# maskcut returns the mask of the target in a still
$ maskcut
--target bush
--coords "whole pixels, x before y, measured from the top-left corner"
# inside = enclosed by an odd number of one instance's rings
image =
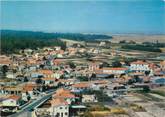
[[[162,50],[157,47],[149,45],[141,45],[137,44],[135,45],[124,45],[120,48],[126,49],[139,50],[143,51],[156,52],[162,52],[160,51]]]

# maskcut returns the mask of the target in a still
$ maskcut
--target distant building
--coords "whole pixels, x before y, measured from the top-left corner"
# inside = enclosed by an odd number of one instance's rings
[[[80,83],[79,83],[72,85],[73,91],[76,91],[74,92],[79,91],[77,92],[87,90],[91,88],[91,83],[87,82],[82,82]]]
[[[20,105],[21,97],[16,95],[12,95],[7,98],[7,99],[2,101],[2,106],[5,107],[14,107],[16,110]]]
[[[128,72],[128,68],[104,68],[102,69],[103,73],[104,74],[126,74]]]
[[[130,65],[130,70],[133,71],[143,72],[146,71],[150,71],[149,64],[147,62],[139,61],[135,61],[137,62],[132,62]]]
[[[74,94],[70,92],[72,91],[68,90],[61,88],[62,89],[58,89],[55,94],[54,93],[52,97],[54,98],[58,98],[63,99],[69,104],[70,104],[75,101],[75,97],[76,98]]]
[[[85,103],[94,102],[98,102],[96,96],[94,95],[82,95],[82,102]]]
[[[64,99],[60,98],[56,98],[56,99],[51,100],[51,107],[49,108],[50,112],[50,115],[54,117],[69,117],[69,105],[68,104]]]
[[[160,62],[160,68],[163,70],[161,71],[165,71],[165,60]]]
[[[58,81],[57,83],[55,78],[44,78],[41,80],[44,80],[45,84],[46,85],[51,86],[54,87],[52,86],[57,86],[58,85]]]
[[[100,65],[101,64],[97,63],[93,62],[95,63],[90,63],[88,66],[88,67],[90,71],[94,71],[99,69]]]

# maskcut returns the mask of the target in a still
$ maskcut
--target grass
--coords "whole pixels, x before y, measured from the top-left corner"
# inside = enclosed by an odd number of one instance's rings
[[[146,111],[143,107],[133,103],[133,104],[130,105],[130,107],[133,111],[138,112],[145,112]]]
[[[149,99],[151,101],[162,101],[162,100],[153,96],[148,93],[140,93]]]
[[[97,105],[93,105],[93,107],[87,111],[81,116],[84,117],[103,117],[113,114],[122,114],[127,115],[127,112],[123,109],[119,107],[112,108],[110,109],[111,108],[106,108],[102,105],[103,106],[99,105],[95,106]]]
[[[127,113],[124,109],[117,107],[119,108],[112,108],[111,111],[112,114],[127,114]]]
[[[157,94],[161,96],[165,96],[165,91],[155,90],[153,90],[149,93],[152,93]]]

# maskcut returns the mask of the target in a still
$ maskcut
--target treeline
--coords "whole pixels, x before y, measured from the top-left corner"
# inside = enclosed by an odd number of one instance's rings
[[[1,52],[2,54],[6,54],[17,53],[20,49],[24,49],[28,48],[33,49],[42,48],[46,46],[61,46],[62,49],[65,49],[66,48],[66,44],[60,40],[56,39],[57,40],[50,40],[34,39],[18,39],[20,38],[16,39],[16,38],[14,39],[10,38],[6,39],[6,37],[2,37],[1,42]]]
[[[142,44],[143,45],[137,44],[126,44],[124,45],[120,48],[126,49],[139,50],[143,51],[156,52],[161,52],[161,48],[160,50],[159,46],[155,46],[147,44],[148,45]]]
[[[33,32],[29,31],[17,31],[5,30],[1,30],[1,52],[2,54],[6,54],[17,53],[20,49],[24,49],[28,48],[33,49],[41,48],[47,46],[61,46],[63,50],[64,49],[66,48],[66,44],[62,41],[58,39],[54,39],[52,35],[49,35],[38,32],[38,33]]]
[[[26,39],[24,38],[30,39],[28,38],[33,39],[58,39],[62,38],[76,40],[82,40],[86,41],[89,40],[104,39],[109,39],[113,37],[111,36],[106,35],[94,34],[89,34],[73,33],[46,33],[42,32],[26,31],[22,31],[6,30],[1,30],[1,35],[3,36],[7,36],[15,38],[19,39],[17,38],[23,39],[21,38]]]
[[[102,38],[103,39],[107,39],[111,38],[110,36],[102,35],[89,34],[67,33],[45,33],[41,32],[25,31],[21,31],[5,30],[1,30],[1,53],[4,53],[9,54],[14,52],[18,52],[18,50],[28,48],[34,49],[41,48],[47,46],[61,46],[63,50],[64,49],[66,48],[66,44],[62,41],[59,39],[62,38],[76,40],[85,40],[83,41],[89,40],[93,40]]]

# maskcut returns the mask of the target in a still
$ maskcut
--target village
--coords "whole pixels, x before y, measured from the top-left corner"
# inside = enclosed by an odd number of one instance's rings
[[[66,49],[64,50],[59,46],[39,48],[36,51],[28,48],[20,51],[18,54],[2,55],[0,57],[0,69],[1,67],[0,76],[0,112],[2,117],[8,116],[15,117],[90,117],[164,117],[165,113],[165,60],[162,53],[139,51],[132,50],[132,51],[125,50],[120,48],[121,43],[112,43],[109,41],[87,42],[82,42],[74,41],[74,42],[63,40],[66,41]]]

